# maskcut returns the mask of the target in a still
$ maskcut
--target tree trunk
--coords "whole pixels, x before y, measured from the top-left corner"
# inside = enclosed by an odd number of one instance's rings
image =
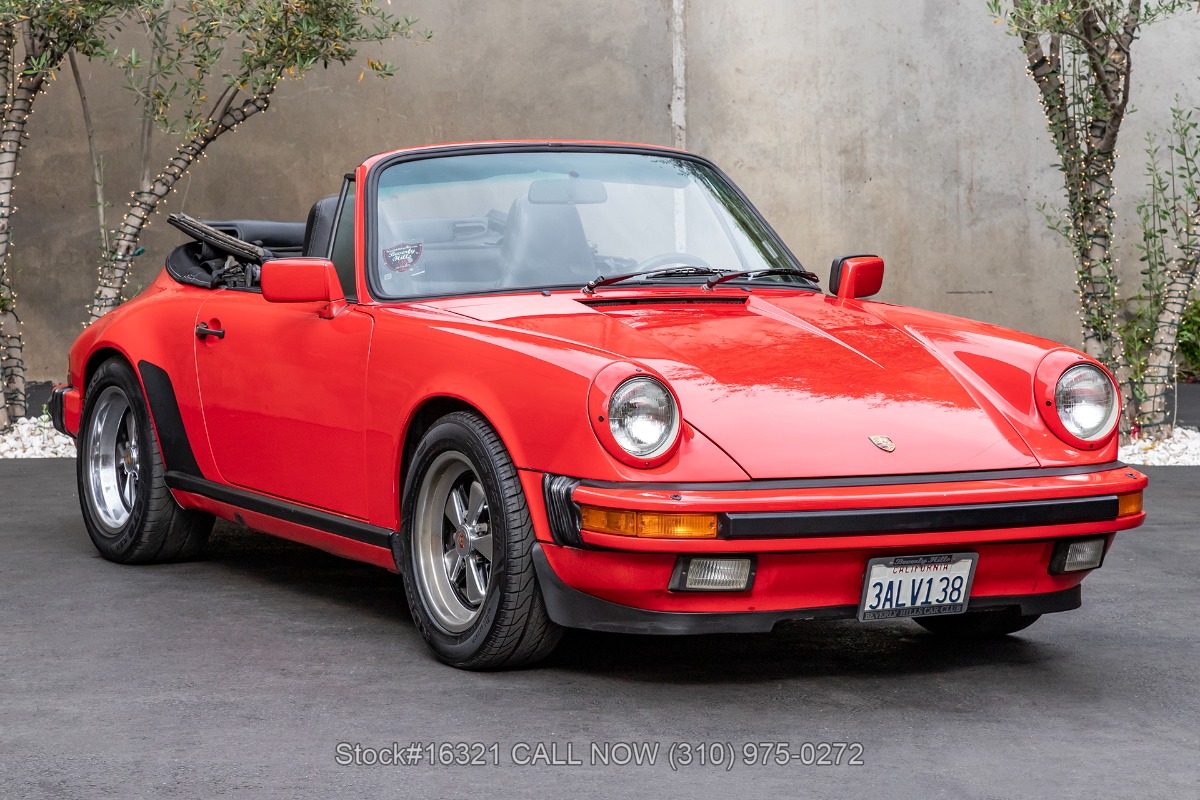
[[[1154,335],[1142,380],[1143,399],[1140,404],[1138,415],[1142,438],[1168,438],[1173,430],[1174,419],[1167,413],[1167,389],[1175,384],[1175,365],[1179,324],[1193,292],[1196,277],[1197,263],[1192,260],[1182,264],[1176,263],[1166,287],[1165,300],[1156,321]]]
[[[11,102],[5,112],[0,137],[0,307],[4,308],[0,315],[0,379],[9,422],[26,415],[25,374],[23,355],[23,341],[19,320],[15,312],[15,298],[7,266],[11,242],[11,219],[14,208],[12,202],[14,182],[28,118],[32,105],[44,83],[44,73],[22,76],[13,90]]]
[[[1077,286],[1083,314],[1082,321],[1083,350],[1115,371],[1124,358],[1123,345],[1118,328],[1119,301],[1117,295],[1118,274],[1112,252],[1112,227],[1116,216],[1111,204],[1113,194],[1112,171],[1115,159],[1109,154],[1100,154],[1089,158],[1085,168],[1083,188],[1072,201],[1073,206],[1085,210],[1074,222],[1077,251]]]
[[[120,305],[140,236],[150,217],[195,161],[215,139],[255,114],[267,109],[274,85],[235,108],[227,109],[201,132],[180,146],[159,176],[135,195],[120,226],[115,232],[106,262],[102,267],[97,289],[89,309],[87,324],[91,324],[105,314]]]

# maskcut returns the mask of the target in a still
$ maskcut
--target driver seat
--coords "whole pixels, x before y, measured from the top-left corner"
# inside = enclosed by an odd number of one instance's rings
[[[576,206],[569,204],[534,204],[525,197],[519,197],[510,208],[506,222],[504,238],[501,247],[501,271],[500,286],[552,285],[577,280],[588,280],[593,277],[594,265],[591,247],[588,242]]]

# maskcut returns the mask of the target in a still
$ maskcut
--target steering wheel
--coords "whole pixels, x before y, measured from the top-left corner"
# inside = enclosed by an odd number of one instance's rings
[[[642,261],[635,268],[635,272],[645,272],[657,268],[672,265],[693,266],[712,269],[711,265],[700,257],[684,252],[670,252],[653,256]]]

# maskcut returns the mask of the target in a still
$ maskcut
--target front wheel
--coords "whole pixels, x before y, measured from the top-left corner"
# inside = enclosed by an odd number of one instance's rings
[[[417,627],[438,658],[456,667],[479,670],[513,667],[532,663],[549,655],[561,637],[561,629],[549,619],[536,578],[531,551],[535,539],[526,500],[514,466],[497,433],[475,414],[456,412],[439,419],[423,437],[413,456],[404,491],[400,559],[408,603]]]
[[[165,483],[165,470],[138,377],[126,362],[114,358],[102,364],[88,382],[77,445],[77,476],[79,497],[85,524],[93,544],[106,560],[128,564],[184,560],[198,555],[206,543],[214,520],[209,514],[179,508]]]
[[[1040,618],[1041,614],[1022,615],[1018,607],[942,616],[935,616],[912,619],[919,625],[932,633],[948,637],[981,639],[1002,637],[1022,630],[1032,625]]]

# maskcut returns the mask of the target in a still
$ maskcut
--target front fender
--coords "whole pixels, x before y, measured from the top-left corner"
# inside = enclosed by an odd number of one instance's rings
[[[1021,437],[1040,464],[1045,467],[1111,462],[1117,460],[1118,440],[1116,436],[1097,449],[1080,449],[1060,438],[1049,428],[1038,409],[1035,388],[1035,374],[1047,354],[1057,351],[1069,352],[1089,361],[1095,361],[1082,353],[1054,342],[992,325],[929,312],[874,303],[864,303],[864,309],[923,343],[981,403],[1003,416]]]
[[[588,392],[595,374],[616,360],[611,354],[533,333],[434,312],[388,309],[377,314],[367,381],[367,461],[373,522],[384,525],[398,521],[402,454],[406,434],[419,409],[435,398],[453,398],[478,410],[498,432],[518,468],[604,481],[733,481],[749,479],[743,469],[685,421],[680,449],[665,463],[652,469],[637,469],[618,462],[598,441],[588,421]]]

